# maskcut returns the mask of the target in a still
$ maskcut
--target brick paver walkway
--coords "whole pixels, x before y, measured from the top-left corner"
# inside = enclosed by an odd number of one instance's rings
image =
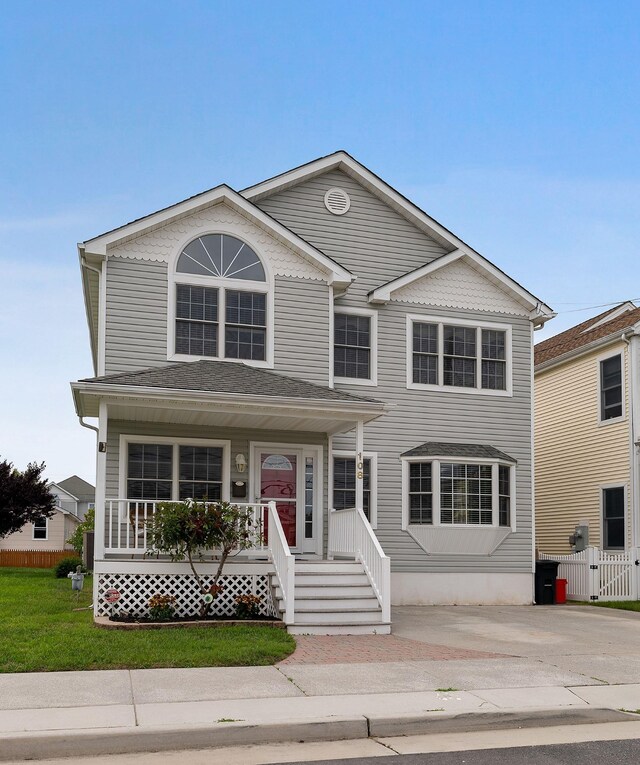
[[[307,636],[303,635],[295,637],[297,646],[294,653],[281,662],[280,665],[297,664],[325,664],[444,660],[498,658],[501,654],[491,653],[424,643],[391,635],[381,636],[372,635],[352,636]]]

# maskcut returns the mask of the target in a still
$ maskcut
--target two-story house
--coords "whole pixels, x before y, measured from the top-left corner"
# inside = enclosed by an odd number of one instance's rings
[[[582,542],[609,552],[620,552],[640,545],[640,308],[626,301],[535,346],[535,432],[536,538],[539,551],[549,554],[567,554],[572,550],[569,538],[579,526],[588,529]]]
[[[249,587],[267,598],[272,584],[278,606],[292,631],[388,632],[390,604],[532,602],[532,332],[552,316],[551,309],[342,150],[239,192],[222,185],[87,241],[78,246],[96,377],[72,384],[78,416],[99,418],[97,483],[96,610],[105,614],[104,590],[115,586],[125,609],[144,609],[148,596],[161,587],[187,602],[195,597],[187,566],[140,558],[146,545],[144,520],[158,501],[191,497],[221,498],[252,505],[269,530],[264,545],[228,566],[226,593]]]

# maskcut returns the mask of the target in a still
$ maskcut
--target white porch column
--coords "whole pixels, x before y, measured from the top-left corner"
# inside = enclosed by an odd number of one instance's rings
[[[363,432],[364,428],[362,421],[358,421],[356,425],[356,467],[355,496],[356,500],[355,503],[357,509],[363,510],[364,492],[364,446],[363,442],[364,438]]]

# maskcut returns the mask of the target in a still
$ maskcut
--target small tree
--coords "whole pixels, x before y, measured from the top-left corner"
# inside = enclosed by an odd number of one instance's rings
[[[199,614],[207,615],[211,601],[222,591],[218,584],[225,564],[231,553],[249,549],[259,542],[260,530],[250,508],[242,508],[225,501],[211,502],[188,499],[181,502],[164,502],[157,505],[155,513],[147,522],[147,555],[163,553],[169,554],[174,562],[187,559],[204,600]],[[196,568],[195,563],[202,560],[205,551],[215,551],[219,558],[219,562],[212,585],[206,586]]]
[[[4,460],[0,462],[0,539],[19,530],[27,523],[32,523],[52,516],[55,510],[56,498],[49,488],[47,480],[42,477],[45,467],[45,463],[29,463],[24,471],[17,470],[10,461]]]
[[[65,541],[71,545],[76,553],[81,556],[83,551],[84,541],[84,533],[94,531],[95,515],[95,508],[89,508],[86,513],[84,519],[76,527],[72,535]]]

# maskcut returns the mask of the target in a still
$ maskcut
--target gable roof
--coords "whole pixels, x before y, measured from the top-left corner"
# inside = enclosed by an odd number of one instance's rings
[[[404,457],[450,457],[485,459],[498,460],[510,462],[515,464],[517,461],[505,453],[489,445],[458,443],[432,442],[427,442],[419,446],[405,452],[399,456]]]
[[[408,285],[460,260],[465,260],[477,271],[481,273],[492,283],[531,311],[531,318],[535,326],[540,326],[556,315],[550,308],[482,256],[474,252],[467,253],[458,249],[439,257],[424,265],[375,289],[368,293],[368,302],[376,304],[386,303],[391,299],[394,292]]]
[[[267,369],[254,367],[235,362],[208,360],[201,360],[192,362],[181,362],[165,366],[80,380],[81,383],[106,383],[110,385],[131,386],[252,396],[277,397],[307,400],[361,403],[382,403],[374,400],[314,384],[301,379],[289,377]]]
[[[81,256],[89,254],[100,257],[106,256],[108,247],[139,237],[144,234],[167,225],[171,221],[190,215],[216,204],[225,203],[257,224],[304,257],[308,258],[321,267],[331,276],[330,282],[339,285],[349,285],[355,277],[345,268],[249,201],[224,183],[212,189],[201,193],[88,240],[78,245]]]
[[[93,502],[95,497],[95,487],[75,474],[61,481],[56,482],[56,485],[80,501],[84,501]]]
[[[640,322],[640,308],[635,307],[634,303],[624,302],[567,330],[535,345],[535,366],[547,365],[566,356],[572,356],[592,349],[594,345],[604,344],[615,336],[619,336],[626,330],[630,330],[636,323]]]

